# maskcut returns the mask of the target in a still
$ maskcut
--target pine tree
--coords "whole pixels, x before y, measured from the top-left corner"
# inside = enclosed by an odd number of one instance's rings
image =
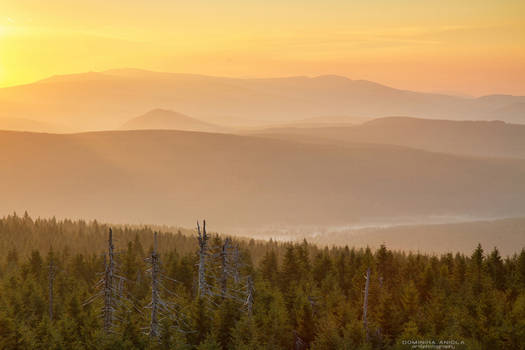
[[[505,273],[505,268],[501,257],[496,246],[489,256],[487,260],[487,265],[490,276],[496,288],[500,290],[504,290],[506,282],[505,279],[506,274]]]
[[[417,317],[416,313],[417,313],[419,306],[419,297],[417,289],[413,281],[409,281],[409,283],[405,285],[402,289],[400,297],[401,306],[403,314],[402,317],[404,322],[414,321]]]
[[[272,284],[274,284],[277,282],[278,274],[278,263],[276,254],[274,250],[268,250],[265,254],[260,267],[263,278]]]

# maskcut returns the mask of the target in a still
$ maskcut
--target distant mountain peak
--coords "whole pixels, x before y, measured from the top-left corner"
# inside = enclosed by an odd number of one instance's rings
[[[320,75],[313,78],[313,79],[326,80],[330,80],[347,81],[352,81],[349,78],[344,76],[332,74],[326,74],[324,75]]]
[[[219,126],[199,120],[181,113],[166,109],[160,108],[155,108],[138,117],[132,119],[121,126],[121,129],[129,130],[142,129],[160,129],[177,130],[190,131],[213,132],[218,132],[224,129]]]
[[[111,69],[103,71],[102,73],[110,74],[113,73],[155,73],[155,72],[150,70],[137,68],[118,68],[114,69]]]
[[[67,82],[74,82],[79,81],[94,80],[111,79],[111,76],[100,72],[89,71],[89,72],[74,74],[70,74],[54,75],[50,77],[37,81],[37,83],[46,83]]]
[[[143,115],[142,116],[158,114],[168,114],[172,116],[176,115],[188,117],[189,119],[189,117],[184,114],[168,109],[162,108],[155,108],[147,112]]]

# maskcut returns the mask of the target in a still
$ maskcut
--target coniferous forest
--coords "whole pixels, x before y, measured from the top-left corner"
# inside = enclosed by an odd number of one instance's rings
[[[164,228],[145,228],[118,226],[109,226],[93,222],[33,218],[14,214],[0,220],[0,349],[362,349],[411,349],[413,345],[433,341],[445,348],[466,349],[525,349],[525,249],[513,256],[502,257],[494,247],[472,247],[472,255],[453,254],[433,255],[392,251],[383,246],[376,250],[347,247],[322,248],[305,242],[299,243],[264,242],[207,233],[202,221],[197,229],[172,232]]]

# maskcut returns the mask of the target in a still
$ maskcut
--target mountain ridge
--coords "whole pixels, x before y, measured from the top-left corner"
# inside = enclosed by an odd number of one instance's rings
[[[248,134],[270,137],[284,138],[321,143],[325,142],[338,143],[368,143],[397,145],[435,152],[483,157],[514,157],[525,159],[525,125],[508,123],[501,121],[462,121],[418,118],[398,116],[373,119],[357,125],[344,125],[294,128],[293,125],[289,127],[279,127],[257,130]]]
[[[65,125],[78,131],[115,129],[128,120],[130,115],[138,115],[142,112],[157,108],[182,111],[205,122],[236,127],[250,127],[284,123],[327,115],[348,115],[371,118],[393,115],[409,115],[415,117],[433,119],[476,120],[489,120],[498,119],[516,123],[525,123],[525,96],[494,96],[472,99],[446,95],[396,89],[376,83],[336,76],[268,78],[249,79],[144,71],[114,70],[61,76],[43,82],[0,89],[0,117],[20,117]]]

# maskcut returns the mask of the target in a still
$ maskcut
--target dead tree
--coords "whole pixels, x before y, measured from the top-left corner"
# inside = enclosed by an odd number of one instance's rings
[[[307,347],[307,345],[295,330],[293,331],[294,339],[294,350],[305,350]]]
[[[114,289],[113,284],[114,270],[115,266],[114,259],[114,249],[112,233],[112,229],[110,227],[109,231],[108,246],[108,259],[104,256],[105,264],[104,287],[104,304],[103,309],[104,327],[104,331],[106,334],[110,332],[113,327],[113,314],[114,310],[113,289]]]
[[[230,239],[226,238],[225,242],[222,247],[221,256],[221,294],[222,298],[225,298],[227,291],[228,269],[228,251],[230,243]]]
[[[157,338],[159,335],[159,329],[158,318],[160,303],[159,289],[160,267],[160,263],[157,251],[157,234],[155,231],[154,236],[154,246],[153,251],[150,257],[151,268],[152,284],[152,292],[151,311],[150,334],[151,338]]]
[[[199,247],[199,257],[198,280],[198,293],[199,297],[210,295],[208,285],[206,279],[206,259],[208,252],[208,243],[209,237],[206,232],[206,222],[207,221],[203,220],[203,224],[202,233],[198,221],[197,224],[198,235]]]
[[[110,227],[108,238],[108,250],[107,254],[104,254],[104,272],[101,273],[102,277],[97,283],[95,287],[98,291],[83,304],[87,305],[97,300],[101,300],[101,314],[103,321],[103,328],[105,335],[110,333],[114,330],[115,322],[119,319],[115,312],[122,307],[127,307],[129,300],[124,295],[124,286],[125,278],[117,274],[117,270],[115,256],[116,255],[113,243],[113,233]]]
[[[176,323],[176,330],[185,333],[190,332],[190,326],[188,322],[189,317],[185,313],[179,302],[175,299],[181,298],[177,294],[173,292],[164,285],[164,280],[176,283],[180,282],[163,274],[162,270],[160,257],[158,251],[158,245],[157,234],[155,231],[154,236],[154,245],[151,255],[145,260],[150,264],[150,268],[146,271],[151,275],[151,303],[146,308],[151,308],[151,316],[149,330],[149,334],[151,338],[157,340],[160,336],[160,324],[162,320],[168,318]],[[161,298],[162,292],[169,296],[171,300]]]
[[[214,285],[209,286],[210,288],[211,295],[220,296],[223,300],[228,299],[247,305],[246,299],[250,293],[250,288],[248,278],[250,277],[241,278],[240,271],[241,266],[240,257],[238,246],[233,244],[231,238],[226,238],[224,242],[220,247],[220,251],[216,254],[208,254],[209,261],[212,265],[216,263],[220,266],[218,279],[210,275],[212,279],[218,282],[218,288],[215,288]],[[214,271],[213,266],[210,270]],[[217,258],[220,260],[213,260]]]
[[[364,297],[363,310],[363,325],[364,325],[366,341],[370,340],[369,339],[368,326],[367,321],[367,317],[368,297],[369,290],[370,272],[370,268],[367,268],[367,273],[365,277],[366,280],[365,285]]]
[[[232,240],[227,237],[222,245],[219,238],[215,242],[215,244],[209,245],[209,236],[206,232],[205,220],[203,223],[202,232],[198,221],[197,228],[199,248],[198,279],[198,298],[206,298],[208,307],[217,307],[219,302],[217,298],[219,298],[223,301],[230,300],[237,303],[243,308],[245,312],[252,313],[253,301],[253,282],[250,276],[241,276],[241,260],[238,246],[233,244]]]
[[[254,294],[254,286],[253,281],[251,276],[248,276],[247,281],[247,297],[246,302],[248,315],[250,316],[253,314]]]
[[[241,260],[238,246],[235,246],[233,252],[233,278],[235,283],[239,283],[240,281],[240,274]]]

